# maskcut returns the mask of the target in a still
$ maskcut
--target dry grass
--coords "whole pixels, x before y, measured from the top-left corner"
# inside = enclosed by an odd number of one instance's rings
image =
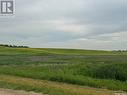
[[[103,89],[99,89],[86,87],[75,85],[68,84],[55,82],[48,81],[42,80],[38,80],[27,78],[16,77],[14,76],[0,75],[0,82],[15,84],[16,85],[20,85],[34,88],[39,89],[40,93],[41,92],[45,91],[42,89],[46,89],[50,92],[47,93],[50,95],[60,95],[58,94],[51,94],[52,92],[55,93],[54,92],[58,93],[55,91],[59,91],[67,94],[62,94],[64,95],[113,95],[112,91]],[[21,90],[23,89],[21,88],[20,88]]]

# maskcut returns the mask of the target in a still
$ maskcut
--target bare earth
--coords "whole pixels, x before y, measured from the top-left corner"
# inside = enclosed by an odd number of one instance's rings
[[[5,89],[0,88],[0,95],[42,95],[42,94],[31,92],[19,91],[15,90]]]
[[[119,91],[115,92],[115,95],[127,95],[127,93],[122,91]]]
[[[0,95],[44,95],[44,94],[32,92],[28,92],[20,90],[19,92],[19,90],[15,90],[7,89],[0,88]],[[127,95],[127,93],[120,91],[122,92],[114,92],[114,95]]]

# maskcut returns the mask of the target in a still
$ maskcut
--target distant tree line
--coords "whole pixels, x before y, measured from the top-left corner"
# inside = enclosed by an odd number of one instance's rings
[[[12,45],[4,44],[0,44],[1,47],[5,47],[18,48],[30,48],[27,46],[22,46]]]

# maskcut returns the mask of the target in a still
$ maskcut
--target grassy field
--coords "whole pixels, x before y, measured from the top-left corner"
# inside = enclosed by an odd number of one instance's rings
[[[118,90],[127,91],[127,52],[104,51],[91,50],[87,50],[65,49],[57,49],[35,48],[18,48],[0,47],[0,87],[15,89],[21,89],[29,91],[33,91],[45,93],[51,95],[112,95],[112,91],[114,90],[114,91]],[[102,90],[104,89],[109,89],[107,90]],[[89,88],[91,87],[95,87],[93,88]]]
[[[56,82],[52,82],[50,81],[33,79],[27,78],[23,78],[14,76],[0,75],[0,87],[9,88],[18,90],[22,89],[23,90],[29,91],[42,92],[42,93],[48,95],[46,94],[51,95],[113,95],[113,93],[111,91],[103,89],[99,89],[95,88],[85,87],[77,85],[68,84]]]

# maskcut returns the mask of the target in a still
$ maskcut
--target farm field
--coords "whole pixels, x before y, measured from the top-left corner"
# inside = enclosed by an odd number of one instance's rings
[[[127,52],[110,51],[88,50],[69,49],[65,49],[35,48],[18,48],[0,47],[0,87],[3,88],[14,89],[19,90],[32,91],[50,95],[114,95],[113,91],[127,91]]]

